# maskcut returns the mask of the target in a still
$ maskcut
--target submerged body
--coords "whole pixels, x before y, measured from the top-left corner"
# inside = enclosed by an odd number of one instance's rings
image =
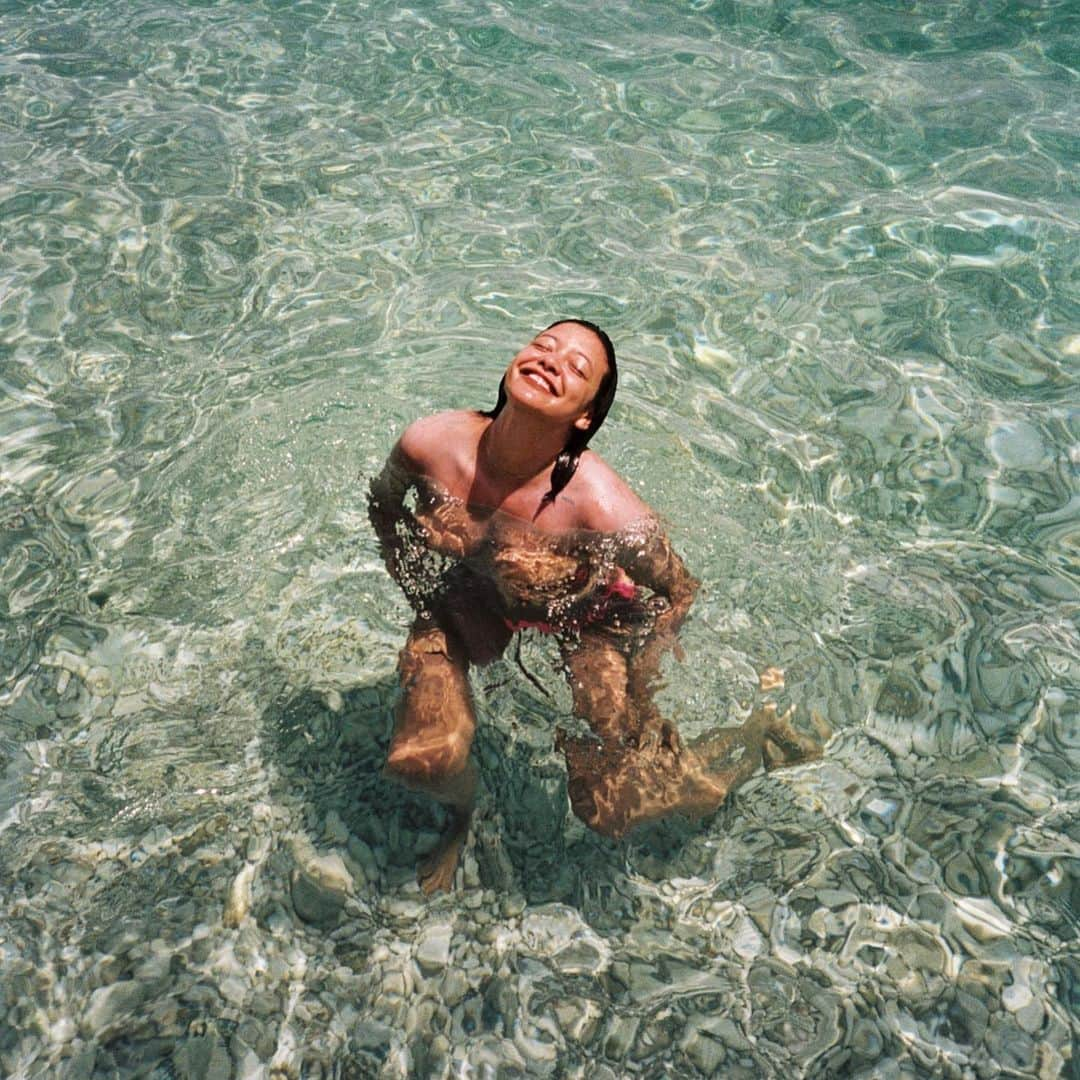
[[[467,677],[469,665],[483,665],[501,656],[515,631],[533,629],[556,636],[572,691],[575,715],[587,722],[593,737],[560,734],[558,744],[567,759],[569,800],[576,815],[595,830],[618,839],[637,824],[677,812],[699,815],[715,810],[731,789],[761,766],[807,759],[817,747],[772,712],[763,712],[741,727],[718,732],[692,746],[685,746],[654,704],[660,662],[690,606],[697,587],[654,517],[646,511],[612,532],[576,528],[553,532],[499,509],[473,505],[443,489],[407,452],[408,438],[373,486],[372,515],[392,572],[418,613],[398,664],[403,692],[388,758],[388,771],[402,782],[448,803],[454,815],[447,839],[421,869],[421,883],[429,890],[448,887],[466,830],[477,777],[468,758],[477,723]],[[432,428],[471,426],[471,414],[430,418]]]
[[[545,331],[510,364],[496,413],[454,412],[427,417],[406,429],[373,487],[369,512],[388,568],[417,613],[399,662],[402,695],[387,761],[389,775],[446,803],[453,814],[447,836],[419,871],[424,891],[449,887],[467,831],[477,779],[469,756],[476,724],[467,668],[500,657],[515,630],[533,627],[557,637],[572,692],[574,713],[589,726],[590,736],[559,735],[558,744],[567,761],[569,798],[575,814],[600,833],[619,838],[636,825],[677,811],[699,816],[717,808],[731,788],[758,769],[814,757],[821,748],[771,711],[762,710],[740,727],[720,731],[686,746],[654,705],[661,658],[673,646],[697,588],[652,512],[596,454],[581,449],[553,495],[563,457],[550,469],[568,435],[584,430],[604,379],[604,357],[588,339],[591,324],[561,323]]]

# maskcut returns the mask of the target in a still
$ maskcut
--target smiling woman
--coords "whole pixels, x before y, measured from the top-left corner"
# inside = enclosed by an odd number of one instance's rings
[[[591,323],[567,320],[549,326],[513,358],[500,385],[497,403],[489,413],[465,412],[442,413],[416,422],[405,431],[396,450],[401,463],[441,485],[447,493],[471,503],[503,510],[552,532],[580,529],[609,530],[649,514],[647,508],[596,454],[584,454],[587,443],[605,420],[617,387],[616,354],[606,334]],[[588,497],[590,492],[607,496],[602,500]],[[565,490],[575,475],[573,490]]]
[[[618,385],[615,351],[607,335],[591,322],[562,319],[541,332],[509,362],[492,412],[451,411],[418,420],[406,429],[372,488],[370,511],[388,569],[406,593],[417,615],[399,662],[402,696],[387,761],[389,775],[448,804],[452,817],[446,837],[419,869],[424,891],[449,888],[468,829],[476,784],[470,753],[476,721],[467,678],[469,664],[484,664],[501,655],[514,631],[536,630],[557,635],[578,716],[592,729],[586,738],[562,733],[557,740],[567,760],[570,805],[586,825],[617,838],[636,825],[675,812],[703,815],[719,806],[729,790],[764,764],[770,768],[819,755],[819,744],[799,733],[773,710],[761,710],[739,728],[721,730],[685,746],[654,704],[661,658],[673,645],[697,588],[650,509],[587,444],[606,417]]]
[[[525,365],[519,372],[512,366],[508,375],[521,376],[543,394],[560,395],[561,386],[553,371],[556,351],[569,331],[576,331],[567,342],[572,391],[584,384],[593,391],[587,412],[575,422],[552,470],[550,487],[537,512],[550,504],[569,482],[576,471],[582,454],[593,435],[603,423],[614,399],[617,387],[617,366],[614,348],[607,334],[593,323],[581,320],[565,320],[548,326],[519,356],[525,356]],[[598,339],[604,350],[605,365],[598,383],[595,378],[598,366],[597,357],[588,353],[590,333]],[[507,400],[507,377],[500,383],[498,400],[494,409],[484,415],[494,420],[502,412]]]

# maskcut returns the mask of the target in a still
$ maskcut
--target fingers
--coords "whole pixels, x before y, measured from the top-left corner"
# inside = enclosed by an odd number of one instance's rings
[[[765,692],[784,688],[784,674],[783,670],[777,667],[771,666],[761,672],[759,678],[760,691]]]

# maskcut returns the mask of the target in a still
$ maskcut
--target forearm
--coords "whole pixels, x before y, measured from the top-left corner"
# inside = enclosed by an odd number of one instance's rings
[[[399,450],[395,447],[381,472],[370,482],[368,507],[369,519],[378,540],[379,550],[388,571],[410,599],[422,583],[424,568],[420,565],[430,549],[424,529],[414,510],[418,477],[402,460]]]
[[[398,523],[404,520],[408,515],[403,502],[404,489],[390,474],[392,467],[389,461],[381,474],[373,479],[369,486],[368,513],[370,521],[377,538],[380,554],[391,576],[397,581],[399,577],[399,562],[403,541],[398,529]]]
[[[689,573],[665,535],[659,531],[651,543],[640,547],[633,565],[629,568],[635,583],[649,588],[653,594],[648,603],[654,612],[648,630],[629,660],[628,677],[632,700],[643,700],[655,692],[663,655],[670,650],[678,651],[678,632],[689,612],[700,583]]]

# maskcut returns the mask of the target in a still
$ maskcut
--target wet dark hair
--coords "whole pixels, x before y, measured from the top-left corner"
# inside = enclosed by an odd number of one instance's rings
[[[618,379],[615,350],[610,338],[600,327],[590,321],[574,318],[562,318],[548,325],[545,330],[569,323],[584,327],[597,336],[604,349],[608,366],[591,404],[590,425],[585,429],[573,428],[566,444],[558,456],[552,469],[550,487],[541,502],[540,509],[553,502],[570,481],[577,469],[581,455],[596,432],[604,422],[615,396]],[[506,405],[505,374],[499,385],[497,401],[493,409],[481,414],[494,420]]]

